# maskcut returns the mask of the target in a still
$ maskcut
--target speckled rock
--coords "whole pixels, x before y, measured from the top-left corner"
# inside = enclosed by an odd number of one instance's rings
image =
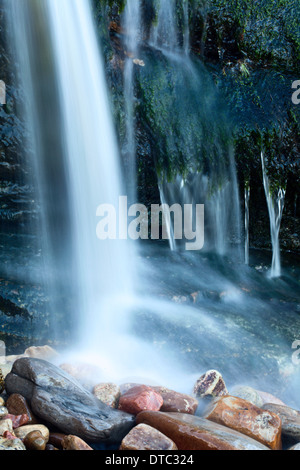
[[[107,405],[113,408],[118,408],[119,400],[119,399],[121,395],[120,387],[118,385],[111,383],[100,383],[93,388],[93,393],[95,397]]]
[[[78,437],[76,436],[68,435],[67,437],[66,435],[62,441],[62,444],[63,450],[72,451],[91,451],[93,450],[88,444]]]
[[[161,395],[153,389],[145,385],[141,385],[132,388],[120,397],[119,404],[119,409],[135,415],[142,411],[147,410],[158,411],[163,404],[163,399]]]
[[[27,415],[28,419],[28,424],[32,424],[37,423],[37,420],[33,414],[29,406],[27,401],[22,395],[18,394],[13,394],[7,399],[6,406],[7,408],[9,413],[13,415]]]
[[[10,431],[8,432],[13,433],[13,424],[11,419],[4,419],[0,421],[0,436],[3,436],[6,431]]]
[[[263,404],[263,400],[259,393],[254,389],[252,387],[244,386],[240,386],[233,389],[232,389],[230,394],[235,397],[237,397],[245,400],[249,402],[258,407],[261,407]]]
[[[151,387],[160,394],[163,398],[163,404],[159,411],[171,412],[175,412],[191,414],[195,414],[198,406],[198,400],[194,397],[176,392],[177,391],[170,390],[164,387],[156,387]]]
[[[214,370],[210,370],[201,376],[197,381],[194,386],[194,395],[199,398],[210,397],[218,397],[228,395],[228,391],[225,384],[224,380],[222,376],[218,371]]]
[[[3,419],[6,415],[7,417],[8,412],[7,408],[3,406],[1,406],[0,409],[0,419]]]
[[[259,408],[252,404],[240,398],[229,396],[219,398],[215,399],[209,407],[204,416],[205,418],[218,424],[226,426],[259,441],[273,450],[277,450],[281,449],[281,420],[275,413]]]
[[[173,441],[156,429],[152,427],[145,424],[139,424],[130,431],[130,432],[123,440],[120,447],[120,450],[161,450],[168,451],[175,450],[178,448]]]
[[[144,423],[157,429],[172,440],[180,450],[270,450],[265,446],[261,443],[231,429],[202,418],[188,414],[177,413],[153,412],[148,411],[140,413],[137,417],[137,424]]]
[[[291,438],[295,439],[295,441],[300,441],[300,412],[296,410],[289,407],[280,405],[272,404],[264,404],[263,409],[277,414],[280,418],[282,422],[282,435]]]
[[[21,439],[24,440],[28,434],[32,433],[33,432],[40,432],[46,442],[47,443],[49,439],[49,429],[44,425],[38,424],[34,424],[36,425],[25,425],[18,428],[14,430],[16,436]]]
[[[26,449],[25,445],[23,443],[20,439],[7,439],[3,437],[0,437],[0,451],[11,450],[25,451]]]
[[[47,443],[44,437],[40,431],[31,431],[31,432],[27,434],[23,441],[25,446],[27,450],[36,451],[43,451],[46,449],[46,445]]]

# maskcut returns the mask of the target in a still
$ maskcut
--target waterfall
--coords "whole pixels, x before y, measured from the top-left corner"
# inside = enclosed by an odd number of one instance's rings
[[[58,0],[28,1],[8,0],[9,17],[14,36],[24,87],[30,95],[27,117],[31,127],[36,172],[35,176],[45,189],[41,197],[42,213],[47,212],[47,195],[55,198],[53,210],[58,220],[57,227],[47,224],[46,231],[55,244],[64,243],[63,249],[48,256],[45,269],[50,272],[52,263],[61,255],[61,259],[54,274],[61,280],[51,294],[51,303],[59,295],[63,285],[73,303],[71,315],[76,324],[78,342],[95,350],[106,347],[113,348],[113,336],[126,328],[126,306],[130,299],[132,290],[131,271],[132,262],[131,249],[126,240],[109,239],[99,240],[96,235],[96,229],[100,214],[98,209],[101,204],[110,204],[118,211],[119,196],[124,194],[117,141],[112,120],[104,69],[93,22],[91,6],[89,0]],[[59,233],[64,224],[63,215],[69,213],[66,234]],[[44,137],[46,120],[48,124],[48,139]],[[48,171],[46,162],[53,164],[52,173]],[[36,61],[39,66],[44,75],[37,74]],[[64,303],[57,307],[66,315]],[[63,169],[63,181],[57,180]],[[54,186],[58,181],[63,191]],[[55,126],[59,120],[59,129]]]
[[[203,66],[190,56],[189,13],[188,2],[184,1],[182,5],[181,35],[178,30],[176,1],[160,0],[156,4],[156,22],[152,27],[149,40],[149,45],[163,54],[166,65],[163,78],[158,77],[156,81],[166,82],[166,87],[163,92],[174,106],[174,110],[168,110],[175,115],[168,117],[171,123],[164,138],[168,140],[167,151],[171,159],[176,153],[179,159],[185,161],[186,168],[171,177],[162,171],[159,176],[159,188],[162,203],[170,205],[177,203],[183,207],[188,204],[194,207],[198,204],[205,204],[205,249],[213,251],[221,255],[225,255],[233,243],[240,244],[240,213],[238,187],[233,152],[228,143],[230,139],[220,105],[217,101],[216,90]],[[169,229],[170,239],[170,248],[174,251],[180,248],[181,244],[174,239],[174,231],[172,225]],[[153,94],[149,101],[156,100]],[[160,113],[168,114],[164,108]],[[186,124],[190,118],[191,127]],[[179,110],[174,111],[178,103]],[[183,38],[181,43],[179,37]],[[151,81],[148,87],[152,86]]]
[[[245,264],[249,266],[249,221],[250,223],[249,215],[249,211],[250,191],[250,185],[249,180],[245,182],[244,192],[245,212]]]
[[[123,25],[125,32],[125,42],[124,44],[127,57],[125,62],[124,73],[124,96],[126,119],[126,139],[127,141],[125,163],[126,171],[127,193],[131,204],[136,203],[136,189],[137,185],[136,172],[136,156],[135,133],[134,106],[135,106],[134,85],[134,69],[137,65],[136,61],[138,60],[140,32],[141,22],[141,8],[139,0],[127,0],[124,12]]]
[[[274,191],[271,191],[269,177],[267,173],[266,168],[265,156],[262,151],[261,156],[264,189],[268,207],[269,218],[270,222],[270,228],[272,247],[272,261],[270,274],[273,278],[281,276],[280,245],[279,236],[282,217],[284,207],[285,197],[285,189],[280,187],[275,189]]]

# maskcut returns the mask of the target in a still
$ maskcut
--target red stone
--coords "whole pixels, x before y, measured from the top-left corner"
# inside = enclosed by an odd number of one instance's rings
[[[135,414],[135,415],[143,411],[159,411],[163,404],[163,399],[161,395],[150,387],[143,385],[132,388],[122,395],[119,402],[119,409],[128,413]]]
[[[9,419],[12,421],[13,429],[15,429],[28,423],[29,422],[29,418],[28,415],[24,414],[20,415],[15,415],[9,414],[4,418]]]
[[[11,440],[16,439],[18,438],[11,433],[12,432],[6,431],[3,433],[3,437],[6,439]]]

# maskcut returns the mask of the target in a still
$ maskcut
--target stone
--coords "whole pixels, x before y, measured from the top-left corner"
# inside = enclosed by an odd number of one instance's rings
[[[95,397],[107,405],[113,408],[118,408],[119,400],[119,399],[121,395],[120,387],[118,385],[111,383],[100,383],[93,388],[93,393]]]
[[[51,347],[47,345],[43,345],[45,346],[32,346],[26,349],[24,353],[24,356],[41,359],[48,360],[57,358],[59,354]]]
[[[296,410],[289,407],[280,405],[272,404],[263,404],[263,409],[277,414],[281,420],[282,424],[282,435],[296,440],[296,441],[300,441],[300,412]]]
[[[265,446],[261,443],[231,429],[202,418],[188,414],[178,413],[171,413],[146,411],[140,413],[137,417],[137,424],[144,423],[155,428],[168,437],[174,442],[179,450],[270,450]]]
[[[245,400],[249,402],[258,407],[261,407],[263,404],[263,400],[260,394],[254,389],[250,387],[246,386],[239,386],[241,387],[236,387],[232,390],[230,394],[235,397],[237,397]]]
[[[265,404],[275,404],[279,405],[286,406],[285,403],[276,397],[268,393],[260,391],[257,391],[257,392],[260,396],[263,402],[262,406]]]
[[[21,451],[25,451],[26,449],[25,445],[23,443],[20,439],[9,439],[2,437],[0,437],[0,451],[9,450]]]
[[[13,424],[11,419],[4,419],[0,421],[0,436],[3,436],[5,432],[9,431],[7,432],[13,433]]]
[[[5,401],[3,397],[0,397],[0,407],[3,407],[5,405]]]
[[[49,429],[44,425],[40,424],[36,424],[34,425],[25,425],[15,429],[14,432],[17,437],[23,440],[25,439],[27,435],[33,432],[39,432],[43,437],[46,442],[46,444],[49,440]]]
[[[17,438],[14,433],[15,432],[11,432],[7,430],[7,432],[6,430],[3,434],[3,437],[6,439],[17,439]]]
[[[145,424],[139,424],[130,431],[130,432],[123,440],[120,447],[120,450],[164,450],[166,451],[177,450],[177,447],[173,441],[159,431],[152,427]]]
[[[27,415],[28,419],[28,423],[26,424],[33,424],[37,423],[37,420],[33,414],[29,406],[27,401],[22,395],[18,394],[11,394],[7,400],[6,404],[9,414],[16,415]]]
[[[31,432],[27,434],[23,442],[27,450],[36,451],[43,451],[46,449],[46,445],[47,443],[44,437],[40,431],[31,431]]]
[[[119,409],[135,415],[142,411],[147,410],[158,411],[163,404],[163,397],[152,388],[145,385],[141,385],[132,388],[120,397],[119,404]]]
[[[46,449],[44,450],[49,451],[56,451],[60,450],[56,448],[51,444],[47,444],[46,447]]]
[[[201,376],[197,381],[194,386],[194,395],[199,398],[210,397],[216,397],[228,395],[228,391],[225,384],[224,380],[222,376],[218,371],[214,370],[210,370]]]
[[[49,438],[49,443],[53,445],[55,447],[59,449],[63,449],[62,444],[63,440],[66,436],[66,434],[54,432],[51,432]]]
[[[21,393],[27,400],[33,412],[37,417],[54,426],[58,430],[66,434],[75,435],[88,442],[106,443],[121,442],[122,438],[131,430],[135,423],[134,416],[119,410],[114,410],[98,400],[75,379],[63,370],[44,360],[33,358],[21,358],[14,363],[11,373],[6,378],[6,389],[8,394]]]
[[[0,409],[0,419],[3,419],[6,415],[7,417],[8,412],[7,408],[3,406],[1,406]]]
[[[299,451],[300,449],[300,443],[298,443],[288,449],[287,450],[293,451],[291,450]]]
[[[62,444],[63,450],[72,451],[91,451],[93,450],[88,444],[78,437],[77,436],[67,435],[69,436],[65,436],[62,442]]]
[[[5,385],[5,383],[3,373],[1,367],[0,370],[0,394],[4,391]]]
[[[5,419],[9,419],[13,422],[12,423],[14,429],[22,426],[28,423],[29,421],[29,419],[27,415],[26,414],[18,415],[7,414]]]
[[[280,450],[282,446],[281,443],[281,420],[275,413],[259,408],[243,399],[231,396],[225,396],[214,400],[208,408],[203,417],[218,424],[226,426],[250,437],[260,442],[264,445],[269,447],[273,450]]]
[[[175,391],[167,389],[168,388],[155,386],[151,387],[160,394],[163,398],[163,404],[159,411],[171,412],[175,412],[191,414],[195,414],[198,406],[198,400],[195,398],[188,395],[179,393]]]

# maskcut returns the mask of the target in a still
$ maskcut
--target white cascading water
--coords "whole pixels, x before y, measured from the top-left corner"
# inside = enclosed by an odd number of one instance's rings
[[[247,180],[247,182],[245,182],[244,193],[245,213],[245,221],[244,219],[245,227],[245,264],[249,266],[249,233],[250,213],[249,205],[250,197],[250,184]]]
[[[270,185],[269,177],[266,170],[266,166],[265,157],[263,153],[261,153],[261,157],[263,178],[264,189],[268,207],[269,216],[270,224],[270,228],[272,247],[272,261],[270,275],[272,278],[281,277],[280,243],[279,236],[282,217],[284,207],[285,195],[285,188],[278,188],[272,193]]]

